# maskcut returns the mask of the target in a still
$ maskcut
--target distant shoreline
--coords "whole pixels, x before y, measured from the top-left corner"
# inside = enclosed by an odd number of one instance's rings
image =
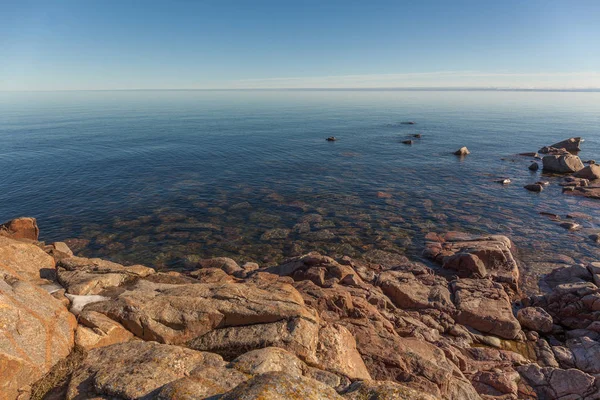
[[[600,93],[600,88],[580,89],[536,88],[538,89],[516,88],[467,88],[427,87],[404,88],[400,87],[396,88],[378,88],[373,88],[216,88],[194,89],[179,89],[175,88],[171,89],[86,89],[40,90],[0,90],[0,93],[31,93],[70,92],[173,92],[223,92],[246,91],[362,91],[405,91],[409,92],[413,91],[424,92],[555,92],[578,93]]]

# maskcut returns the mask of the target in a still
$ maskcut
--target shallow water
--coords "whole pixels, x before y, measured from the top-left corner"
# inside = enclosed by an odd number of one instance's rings
[[[510,235],[519,248],[527,270],[533,274],[548,272],[533,261],[553,261],[558,253],[582,262],[600,258],[599,247],[587,237],[600,230],[600,202],[562,195],[558,178],[528,171],[532,159],[514,154],[528,152],[572,136],[585,137],[581,159],[600,158],[600,93],[532,92],[312,91],[146,91],[134,92],[0,93],[0,220],[26,215],[38,217],[42,240],[87,239],[82,253],[127,262],[139,262],[161,268],[181,268],[185,256],[232,256],[238,260],[271,264],[289,256],[317,249],[331,255],[377,258],[384,255],[379,250],[419,258],[426,232],[453,230]],[[580,231],[568,232],[557,223],[539,214],[543,210],[564,216],[577,210],[590,216]],[[543,178],[552,184],[540,194],[528,192],[522,186]],[[462,160],[451,153],[464,145],[473,153]],[[423,135],[411,146],[400,143],[418,132]],[[514,183],[504,186],[493,180],[509,176]],[[327,136],[337,136],[337,142],[324,141]],[[416,121],[416,125],[403,125],[402,121]]]

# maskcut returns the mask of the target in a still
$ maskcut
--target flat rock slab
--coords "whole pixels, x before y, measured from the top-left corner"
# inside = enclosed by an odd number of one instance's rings
[[[581,187],[575,187],[571,190],[564,191],[563,193],[570,195],[579,196],[591,199],[600,200],[600,186],[594,185],[593,186]]]
[[[515,339],[518,335],[521,329],[519,322],[513,315],[511,303],[506,293],[501,285],[486,279],[461,279],[452,283],[451,286],[454,294],[455,302],[458,312],[456,319],[457,322],[476,329],[482,332],[492,334],[507,339]]]
[[[55,278],[56,271],[54,259],[40,248],[32,244],[13,239],[8,237],[0,236],[0,272],[3,271],[11,275],[36,284],[43,284]]]

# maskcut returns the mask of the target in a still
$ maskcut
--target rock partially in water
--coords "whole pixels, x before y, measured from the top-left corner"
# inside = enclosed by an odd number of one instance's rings
[[[325,140],[332,142],[335,141],[337,141],[337,138],[333,136],[329,137]]]
[[[600,179],[600,166],[595,164],[591,164],[576,172],[573,176],[577,178],[581,178],[586,179],[591,181],[595,180]]]
[[[523,187],[529,191],[540,193],[539,192],[543,191],[544,188],[543,185],[539,184],[528,184]]]
[[[565,154],[561,155],[548,155],[542,158],[544,171],[558,173],[573,173],[582,170],[584,166],[579,157],[571,154]]]
[[[453,153],[456,155],[461,156],[465,156],[470,154],[470,152],[467,147],[462,147]]]
[[[527,168],[532,171],[536,171],[539,170],[539,164],[536,162],[534,162]]]
[[[570,152],[577,152],[581,150],[580,146],[581,144],[584,140],[580,137],[574,137],[558,142],[548,147],[558,149],[564,149]],[[541,153],[545,153],[541,150],[540,151]]]

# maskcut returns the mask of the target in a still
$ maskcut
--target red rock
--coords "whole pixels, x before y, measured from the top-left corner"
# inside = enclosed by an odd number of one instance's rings
[[[39,236],[39,229],[35,218],[25,217],[21,217],[12,220],[0,225],[0,232],[15,239],[27,239],[37,241]]]

